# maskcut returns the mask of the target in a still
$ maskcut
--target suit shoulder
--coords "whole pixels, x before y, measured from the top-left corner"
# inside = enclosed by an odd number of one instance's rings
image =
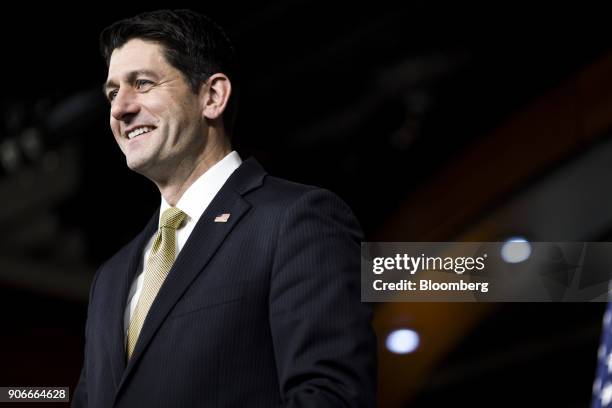
[[[260,189],[263,194],[282,199],[286,199],[293,200],[297,199],[306,193],[321,188],[314,186],[300,183],[268,175],[265,179],[261,189]]]
[[[354,220],[355,216],[348,204],[336,194],[324,188],[299,183],[276,177],[266,176],[261,188],[253,191],[245,198],[260,211],[264,212],[274,219],[282,218],[286,215],[316,212],[320,216],[328,215],[334,217],[340,216]]]
[[[268,175],[265,179],[263,185],[258,189],[249,194],[249,199],[253,204],[287,208],[300,201],[307,200],[312,197],[321,197],[337,201],[343,202],[336,194],[326,189],[319,187],[300,183]]]

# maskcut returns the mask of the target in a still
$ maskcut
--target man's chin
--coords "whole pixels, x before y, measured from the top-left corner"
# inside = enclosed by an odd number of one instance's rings
[[[160,180],[164,178],[166,173],[163,171],[164,167],[158,162],[153,160],[126,160],[128,168],[133,171],[156,183]]]
[[[126,163],[128,168],[133,171],[140,174],[145,175],[146,175],[147,169],[151,167],[149,161],[138,158],[132,158],[126,157]]]

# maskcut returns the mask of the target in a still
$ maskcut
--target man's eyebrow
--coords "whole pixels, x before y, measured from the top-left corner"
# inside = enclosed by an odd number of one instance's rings
[[[158,76],[153,70],[141,69],[143,70],[138,70],[127,72],[126,77],[128,82],[133,82],[137,77],[141,76],[145,76],[149,77],[158,78]],[[105,83],[103,85],[102,90],[105,96],[108,94],[108,90],[112,88],[116,88],[118,87],[115,81],[110,79]]]

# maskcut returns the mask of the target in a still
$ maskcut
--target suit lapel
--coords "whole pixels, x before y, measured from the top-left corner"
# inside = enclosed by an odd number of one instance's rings
[[[127,297],[132,283],[137,271],[144,248],[150,238],[157,230],[159,217],[159,209],[150,220],[145,228],[134,240],[131,245],[127,247],[125,255],[118,258],[114,265],[108,265],[109,268],[117,271],[116,275],[119,277],[117,292],[111,295],[109,311],[109,317],[110,325],[109,330],[105,332],[112,367],[113,379],[117,388],[119,384],[126,366],[125,346],[124,341],[124,314],[127,303]]]
[[[250,204],[241,196],[251,190],[260,186],[265,175],[264,171],[254,159],[248,159],[231,176],[204,212],[191,234],[170,271],[150,309],[140,334],[133,354],[124,372],[117,391],[118,394],[148,345],[174,305],[197,277],[202,273],[206,273],[205,267],[218,248],[250,208]],[[215,222],[216,217],[229,213],[230,215],[226,222]]]

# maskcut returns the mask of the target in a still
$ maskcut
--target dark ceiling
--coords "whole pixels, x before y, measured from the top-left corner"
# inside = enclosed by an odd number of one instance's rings
[[[265,2],[246,5],[235,1],[192,7],[209,14],[226,26],[236,44],[241,62],[241,103],[235,144],[244,157],[253,153],[273,174],[324,186],[336,191],[354,208],[367,232],[373,232],[397,202],[438,170],[440,166],[496,126],[519,107],[549,89],[611,48],[602,25],[583,26],[579,12],[590,12],[581,3],[580,10],[529,6],[477,5],[468,6],[454,2],[382,2],[360,4],[316,1]],[[105,67],[97,52],[97,34],[106,24],[144,9],[138,6],[116,7],[105,3],[62,10],[17,11],[4,17],[25,22],[17,27],[5,25],[1,28],[5,41],[4,86],[5,138],[38,120],[71,96],[83,90],[97,89],[105,78]],[[63,133],[58,137],[77,141],[85,155],[82,192],[94,194],[112,179],[120,196],[136,191],[156,205],[155,193],[136,177],[128,176],[108,131],[103,109],[87,111],[83,127]],[[141,225],[145,215],[134,223],[134,232]]]

